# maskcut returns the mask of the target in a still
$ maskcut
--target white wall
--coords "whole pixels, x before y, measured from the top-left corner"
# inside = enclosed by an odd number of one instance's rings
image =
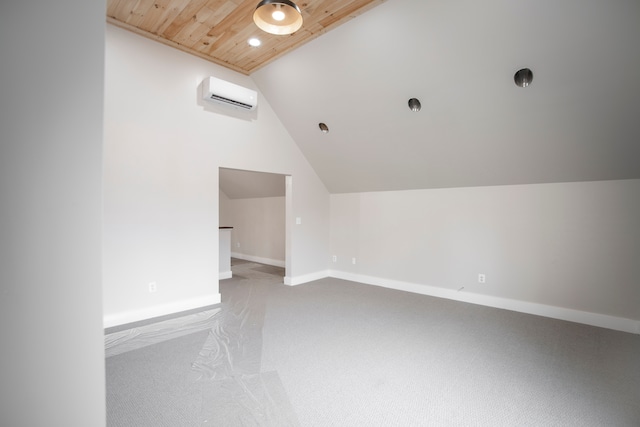
[[[292,259],[289,274],[295,282],[325,271],[329,242],[329,197],[328,192],[273,112],[264,98],[260,96],[256,120],[243,119],[237,114],[219,114],[225,110],[200,102],[198,86],[205,77],[212,75],[249,87],[256,87],[250,78],[115,27],[107,25],[106,53],[104,216],[104,300],[105,324],[112,325],[210,303],[218,298],[218,205],[218,167],[276,173],[293,176],[293,214],[304,218],[303,225],[291,227]],[[148,293],[148,282],[157,282],[157,293]]]
[[[244,259],[282,267],[285,267],[285,197],[264,197],[260,198],[232,199],[220,200],[227,205],[225,209],[229,218],[223,223],[233,225],[232,236],[232,245],[231,249],[233,256]]]
[[[230,203],[229,197],[221,190],[219,192],[219,226],[230,226],[233,221],[233,215]]]
[[[591,182],[343,194],[331,195],[331,253],[337,255],[337,263],[331,263],[334,276],[347,278],[430,294],[560,317],[637,332],[637,322],[627,322],[623,319],[640,320],[640,262],[640,180]],[[487,283],[478,284],[478,273],[486,273]],[[569,309],[557,311],[548,306]],[[587,316],[583,312],[605,316]]]
[[[25,0],[0,2],[0,199],[0,239],[2,247],[0,264],[0,426],[105,426],[104,340],[102,327],[101,262],[101,191],[104,47],[104,3],[70,0],[58,2]]]

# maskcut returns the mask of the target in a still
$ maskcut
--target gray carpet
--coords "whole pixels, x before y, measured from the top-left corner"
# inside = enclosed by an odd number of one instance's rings
[[[113,356],[107,358],[107,410],[109,426],[500,426],[640,426],[640,336],[508,311],[396,291],[334,279],[325,279],[291,288],[282,284],[282,276],[269,274],[260,264],[246,262],[233,265],[234,278],[220,282],[223,302],[209,317],[210,329],[201,331],[202,315],[189,326],[190,319],[166,325],[166,333],[157,333],[165,327],[154,326],[153,337],[143,339],[139,349],[128,342],[122,353],[112,344]],[[190,331],[182,337],[176,329]]]

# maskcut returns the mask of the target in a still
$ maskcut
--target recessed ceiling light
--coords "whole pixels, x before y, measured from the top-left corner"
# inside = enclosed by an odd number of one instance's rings
[[[412,98],[408,100],[408,105],[411,110],[411,111],[416,112],[420,111],[421,107],[420,101],[416,98]]]
[[[533,79],[533,74],[531,70],[527,68],[524,68],[517,71],[514,76],[514,81],[516,85],[523,88],[529,86]]]
[[[261,45],[261,41],[257,38],[250,38],[247,43],[253,47],[257,47]]]
[[[328,133],[329,131],[329,130],[328,126],[324,123],[319,123],[319,125],[318,125],[320,129],[323,133]]]

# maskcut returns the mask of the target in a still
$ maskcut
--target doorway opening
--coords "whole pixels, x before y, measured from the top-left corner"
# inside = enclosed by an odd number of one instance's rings
[[[220,279],[231,278],[233,269],[242,270],[241,264],[252,263],[251,268],[264,273],[276,275],[282,280],[289,275],[290,257],[290,248],[291,186],[292,177],[288,175],[219,167],[219,222],[221,243],[227,245],[223,238],[225,233],[224,228],[229,232],[229,273],[226,277],[220,269]],[[223,248],[220,248],[221,266],[223,268]]]

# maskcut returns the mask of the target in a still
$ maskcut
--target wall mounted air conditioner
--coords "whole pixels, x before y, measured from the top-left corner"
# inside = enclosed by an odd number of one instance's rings
[[[213,77],[207,77],[202,84],[202,95],[204,100],[213,102],[246,110],[254,110],[257,106],[257,92],[253,90]]]

